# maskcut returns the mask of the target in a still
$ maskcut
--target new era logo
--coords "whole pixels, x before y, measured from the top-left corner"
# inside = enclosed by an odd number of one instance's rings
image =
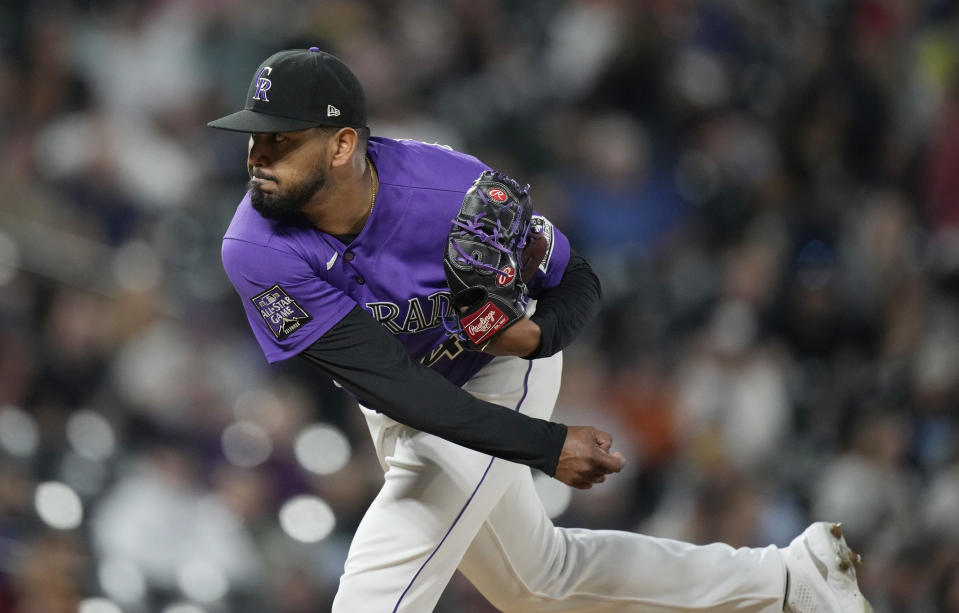
[[[328,105],[327,108],[327,117],[331,117],[338,116],[341,114],[339,109],[336,107],[332,105]]]

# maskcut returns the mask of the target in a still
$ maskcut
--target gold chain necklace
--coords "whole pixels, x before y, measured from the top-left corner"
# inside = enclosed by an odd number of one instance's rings
[[[371,170],[371,180],[370,191],[371,195],[369,212],[371,214],[375,205],[375,200],[377,192],[376,188],[378,181],[378,175],[376,169],[368,155],[365,157]]]

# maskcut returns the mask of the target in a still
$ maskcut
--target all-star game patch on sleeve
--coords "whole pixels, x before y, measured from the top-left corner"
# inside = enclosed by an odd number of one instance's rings
[[[313,319],[278,283],[267,290],[251,298],[251,300],[259,311],[261,316],[278,340],[284,340],[291,334]]]
[[[315,274],[308,262],[293,253],[242,240],[228,238],[223,241],[222,254],[224,268],[241,299],[251,328],[268,361],[274,362],[294,356],[318,339],[355,307],[356,303],[344,293]]]

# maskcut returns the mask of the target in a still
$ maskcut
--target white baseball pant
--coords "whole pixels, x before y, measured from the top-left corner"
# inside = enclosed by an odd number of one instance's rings
[[[333,608],[334,613],[431,612],[457,567],[495,607],[508,612],[605,611],[654,613],[684,611],[782,612],[785,587],[785,566],[777,547],[735,549],[722,543],[702,546],[619,531],[555,528],[541,505],[528,467],[482,454],[402,425],[381,414],[364,408],[378,456],[385,472],[385,483],[363,518],[353,539]],[[550,418],[558,393],[562,361],[561,354],[545,359],[496,358],[463,387],[475,396],[541,418]]]

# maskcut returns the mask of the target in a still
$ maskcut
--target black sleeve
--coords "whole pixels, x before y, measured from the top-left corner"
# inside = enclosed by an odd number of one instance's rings
[[[527,357],[531,359],[551,356],[566,347],[589,321],[598,313],[601,296],[600,282],[585,259],[573,250],[570,255],[570,259],[559,284],[542,292],[537,298],[536,310],[530,319],[540,326],[542,333],[540,345],[536,351]]]
[[[433,371],[411,359],[397,340],[360,307],[356,307],[300,355],[324,371],[351,393],[365,406],[383,413],[401,423],[471,449],[539,469],[553,476],[566,436],[566,425],[530,417],[498,405],[479,400]]]

